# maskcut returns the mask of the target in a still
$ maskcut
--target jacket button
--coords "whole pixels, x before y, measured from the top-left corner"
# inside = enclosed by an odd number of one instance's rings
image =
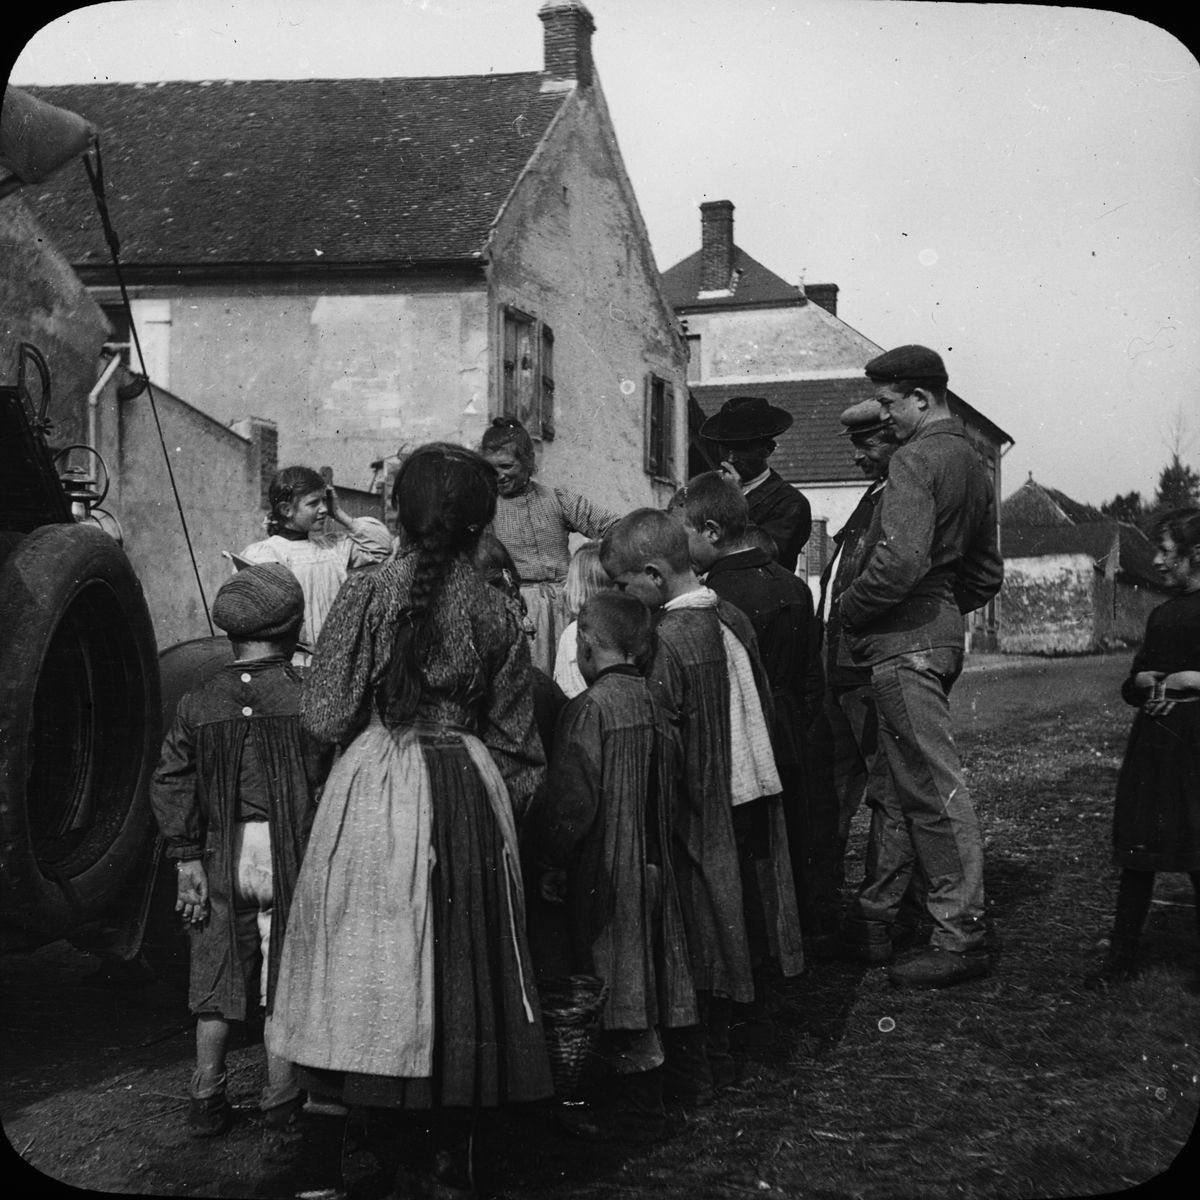
[[[251,716],[253,711],[251,707],[247,706],[242,708],[242,714],[245,716]]]
[[[250,683],[253,677],[248,673],[244,673],[240,676],[242,683]]]

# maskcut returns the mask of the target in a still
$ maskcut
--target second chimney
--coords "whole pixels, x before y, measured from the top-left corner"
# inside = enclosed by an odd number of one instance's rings
[[[581,87],[591,86],[593,78],[591,36],[595,29],[595,23],[590,12],[580,0],[546,0],[538,14],[544,25],[544,74],[557,81],[574,81]]]
[[[729,289],[732,276],[734,255],[733,236],[733,203],[727,200],[701,203],[702,234],[700,291],[719,291]]]

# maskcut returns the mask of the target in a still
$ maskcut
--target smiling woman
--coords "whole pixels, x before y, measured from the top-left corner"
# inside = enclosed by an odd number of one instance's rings
[[[618,517],[563,486],[547,487],[532,480],[536,467],[533,442],[524,425],[512,418],[498,416],[484,433],[480,453],[497,470],[499,495],[492,530],[511,554],[521,579],[521,590],[535,633],[532,652],[534,666],[552,675],[557,644],[570,617],[564,595],[564,585],[570,560],[569,535],[574,531],[590,538],[600,538]]]

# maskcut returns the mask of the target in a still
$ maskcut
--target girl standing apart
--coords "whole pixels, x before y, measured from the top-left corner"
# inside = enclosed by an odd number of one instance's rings
[[[599,542],[591,541],[580,546],[571,558],[564,587],[564,601],[570,620],[559,639],[554,667],[554,681],[570,700],[588,688],[577,665],[577,643],[578,615],[589,598],[601,590],[611,588],[611,581],[600,563]]]
[[[1139,706],[1117,785],[1114,825],[1115,862],[1122,868],[1112,944],[1103,967],[1084,982],[1096,989],[1135,978],[1138,942],[1150,905],[1156,871],[1188,871],[1200,905],[1200,509],[1182,508],[1165,513],[1154,527],[1158,543],[1155,564],[1163,578],[1180,593],[1154,610],[1149,617],[1145,638],[1121,692],[1126,702]]]
[[[512,555],[522,582],[522,592],[535,633],[532,651],[534,664],[547,674],[553,674],[555,653],[567,618],[563,587],[570,558],[569,535],[575,531],[589,538],[600,538],[618,517],[565,487],[547,487],[533,481],[535,462],[533,442],[525,428],[513,418],[496,418],[483,435],[481,453],[497,471],[499,496],[492,530]]]
[[[324,621],[350,569],[384,561],[392,554],[393,540],[384,523],[372,517],[352,518],[339,507],[335,492],[317,471],[301,466],[291,466],[276,473],[269,487],[270,510],[266,521],[268,537],[245,548],[239,556],[252,563],[279,562],[287,566],[299,581],[305,597],[305,618],[300,634],[301,647],[293,659],[293,666],[308,666]],[[347,531],[344,539],[313,532],[328,514]]]
[[[533,720],[528,641],[513,606],[473,567],[473,551],[495,508],[495,472],[479,456],[460,447],[432,443],[413,452],[397,475],[394,490],[405,550],[380,570],[355,574],[332,609],[305,685],[301,716],[308,731],[322,741],[349,745],[329,776],[297,885],[276,991],[272,1051],[302,1065],[301,1084],[353,1106],[342,1163],[348,1189],[387,1182],[400,1158],[397,1192],[415,1185],[405,1172],[417,1171],[440,1196],[469,1191],[465,1136],[474,1110],[550,1096],[552,1086],[526,937],[515,822],[543,776],[545,765]],[[385,1110],[412,1110],[435,1119],[435,1143],[421,1150],[414,1132],[406,1163]]]

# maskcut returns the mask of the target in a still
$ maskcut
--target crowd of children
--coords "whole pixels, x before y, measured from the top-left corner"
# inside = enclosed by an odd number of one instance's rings
[[[549,1100],[554,1090],[538,991],[564,976],[593,976],[605,985],[595,1054],[612,1076],[605,1102],[563,1108],[558,1119],[569,1136],[641,1142],[662,1136],[667,1104],[701,1105],[735,1077],[731,1050],[769,1047],[775,1035],[764,999],[764,971],[790,978],[803,968],[802,936],[819,932],[820,866],[839,841],[838,811],[814,796],[806,738],[822,707],[821,631],[807,586],[774,562],[774,543],[755,532],[741,490],[718,471],[691,480],[664,511],[643,507],[619,519],[588,507],[556,527],[553,566],[531,600],[498,518],[497,470],[523,475],[522,440],[505,426],[486,457],[447,443],[422,446],[404,461],[393,485],[397,545],[379,522],[350,521],[316,472],[290,467],[272,487],[272,536],[243,553],[247,564],[219,590],[212,616],[231,639],[236,660],[181,701],[152,789],[153,808],[178,869],[178,907],[193,936],[190,1004],[197,1017],[197,1060],[188,1125],[196,1136],[218,1135],[231,1125],[223,1065],[230,1026],[259,1004],[266,1012],[265,1154],[287,1157],[302,1134],[306,1093],[347,1118],[341,1169],[351,1194],[471,1195],[470,1130],[473,1113],[505,1103]],[[1124,867],[1113,950],[1096,982],[1128,979],[1155,870],[1189,870],[1200,889],[1200,608],[1200,512],[1171,513],[1160,529],[1160,567],[1182,595],[1156,611],[1124,694],[1140,708],[1117,799],[1118,862]],[[317,542],[311,531],[326,512],[348,529],[344,541]],[[602,535],[561,564],[567,527]],[[552,636],[558,651],[536,666],[530,653]],[[514,494],[546,499],[525,474]]]

